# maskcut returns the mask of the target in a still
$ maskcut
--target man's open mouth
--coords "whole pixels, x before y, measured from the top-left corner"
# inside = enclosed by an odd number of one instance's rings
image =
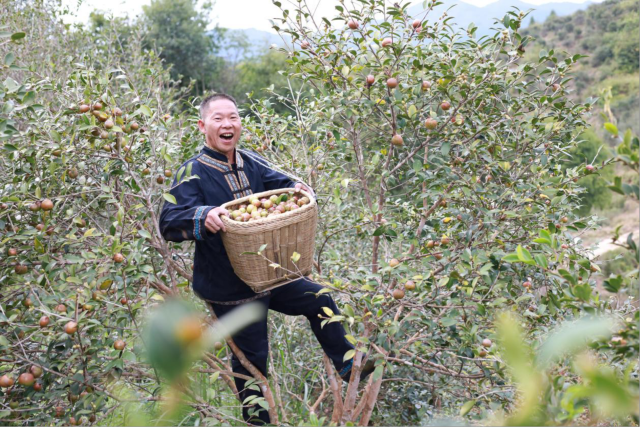
[[[224,133],[220,135],[221,140],[230,141],[233,139],[234,135],[233,133]]]

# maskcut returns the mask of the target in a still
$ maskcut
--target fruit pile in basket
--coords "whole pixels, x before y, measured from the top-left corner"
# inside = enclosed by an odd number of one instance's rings
[[[310,198],[299,193],[295,193],[291,192],[278,195],[273,195],[268,198],[259,198],[253,196],[249,198],[248,204],[241,204],[235,209],[231,211],[229,215],[231,219],[240,222],[246,222],[274,216],[282,214],[286,212],[291,211],[310,203]]]

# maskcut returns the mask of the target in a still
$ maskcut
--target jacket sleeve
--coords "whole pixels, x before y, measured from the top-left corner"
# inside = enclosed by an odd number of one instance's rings
[[[250,152],[250,155],[253,159],[261,175],[261,178],[267,191],[277,189],[290,187],[291,188],[295,186],[295,182],[285,175],[261,164],[262,163],[268,164],[268,162],[261,156],[254,152]],[[261,160],[261,162],[256,161],[256,158]]]
[[[159,227],[164,239],[168,241],[181,242],[185,240],[203,240],[211,235],[205,228],[205,222],[208,212],[215,207],[203,205],[204,198],[200,188],[200,179],[193,178],[187,181],[183,181],[179,184],[174,180],[170,193],[176,200],[176,205],[166,200],[163,206],[159,221]]]

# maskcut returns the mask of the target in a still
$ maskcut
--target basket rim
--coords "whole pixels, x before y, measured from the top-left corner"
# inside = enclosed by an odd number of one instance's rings
[[[219,206],[227,210],[228,206],[242,203],[252,198],[256,197],[260,198],[287,192],[299,192],[309,198],[310,202],[296,210],[288,211],[282,214],[269,218],[265,217],[249,222],[241,222],[232,220],[226,215],[220,215],[219,217],[226,226],[232,225],[242,227],[249,227],[255,225],[265,224],[289,217],[294,215],[303,213],[308,210],[314,209],[317,203],[315,198],[308,192],[304,190],[300,190],[296,191],[293,187],[287,187],[278,189],[265,191],[229,201]]]

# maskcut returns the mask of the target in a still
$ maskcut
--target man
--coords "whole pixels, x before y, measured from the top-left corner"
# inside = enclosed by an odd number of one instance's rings
[[[184,165],[192,165],[191,173],[199,178],[174,182],[170,192],[176,199],[176,204],[165,203],[160,218],[160,229],[165,239],[176,242],[196,240],[193,281],[193,291],[209,304],[217,316],[221,317],[239,305],[251,301],[262,303],[266,308],[290,315],[307,317],[314,333],[326,354],[332,361],[343,380],[348,381],[351,373],[351,360],[343,363],[343,355],[354,347],[345,339],[345,330],[339,322],[329,323],[321,328],[319,314],[323,314],[322,307],[328,307],[335,313],[340,313],[332,298],[326,294],[316,296],[323,286],[303,278],[265,292],[257,294],[235,275],[221,240],[220,231],[225,232],[225,227],[219,216],[229,213],[219,205],[255,193],[281,188],[293,187],[297,190],[303,189],[313,194],[304,184],[294,182],[286,176],[264,166],[265,162],[255,154],[236,149],[242,130],[241,120],[235,100],[230,95],[216,94],[204,99],[200,107],[199,129],[205,136],[205,147]],[[267,319],[262,320],[249,326],[234,336],[234,341],[250,362],[266,376],[268,348]],[[243,407],[243,417],[248,423],[261,424],[270,422],[267,411],[249,405]],[[236,377],[235,381],[242,401],[251,395],[263,396],[260,391],[245,389],[245,380]],[[235,373],[251,376],[234,354],[231,367]],[[373,361],[367,361],[360,378],[365,378],[374,370]]]

